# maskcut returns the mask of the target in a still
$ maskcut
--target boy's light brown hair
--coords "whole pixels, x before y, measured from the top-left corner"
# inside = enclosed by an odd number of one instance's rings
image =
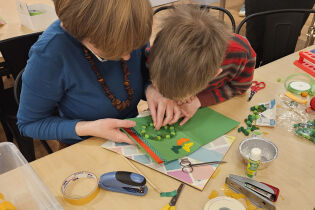
[[[152,24],[153,16],[151,4],[148,0],[54,0],[56,13],[63,25],[63,26],[69,33],[80,41],[87,39],[95,47],[102,52],[101,56],[107,59],[119,59],[123,56],[128,54],[133,50],[139,48],[149,41],[152,30]]]
[[[175,100],[180,100],[195,95],[206,88],[207,84],[217,75],[225,55],[226,49],[231,33],[224,23],[213,17],[205,10],[201,10],[199,6],[178,6],[166,17],[162,23],[162,27],[156,37],[150,52],[149,61],[150,74],[153,84],[163,96]]]

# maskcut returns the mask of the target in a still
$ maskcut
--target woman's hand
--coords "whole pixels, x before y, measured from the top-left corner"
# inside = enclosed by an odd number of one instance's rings
[[[148,104],[152,117],[154,125],[157,130],[159,130],[161,126],[164,126],[168,124],[172,124],[176,123],[181,116],[181,112],[179,106],[177,105],[175,101],[169,99],[164,97],[151,85],[149,87],[148,85],[146,92],[146,96]],[[166,117],[164,119],[164,117],[166,113]]]
[[[103,119],[92,121],[81,121],[76,124],[75,130],[78,136],[93,136],[102,138],[110,140],[117,142],[124,142],[130,144],[135,144],[125,133],[120,130],[120,128],[130,128],[136,126],[136,122],[129,120],[123,120],[107,118],[108,119]]]
[[[182,112],[184,116],[184,118],[180,123],[181,126],[185,124],[189,119],[193,117],[196,112],[201,106],[201,104],[198,98],[199,97],[194,97],[190,103],[186,103],[180,106]]]

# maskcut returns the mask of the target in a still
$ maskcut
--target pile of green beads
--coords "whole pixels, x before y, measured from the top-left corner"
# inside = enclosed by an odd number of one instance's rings
[[[144,125],[142,125],[141,128],[140,135],[147,139],[155,140],[159,141],[166,138],[166,139],[170,139],[170,138],[175,136],[176,134],[175,126],[171,125],[162,126],[161,129],[162,130],[156,131],[152,122],[151,122]]]
[[[307,123],[302,123],[294,124],[295,132],[296,134],[305,138],[315,143],[315,120],[311,120],[313,121],[307,121]]]
[[[252,131],[255,135],[259,135],[262,133],[259,131],[259,127],[258,127],[254,125],[253,126],[253,122],[259,118],[259,113],[266,111],[267,108],[263,105],[257,105],[250,108],[250,109],[253,113],[254,114],[249,114],[247,118],[243,121],[246,123],[247,127],[248,128],[246,128],[242,126],[239,129],[238,127],[238,132],[242,132],[245,136],[248,136]]]

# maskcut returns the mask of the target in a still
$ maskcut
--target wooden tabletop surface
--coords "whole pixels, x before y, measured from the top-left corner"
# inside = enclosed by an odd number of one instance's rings
[[[6,24],[0,27],[0,40],[2,40],[10,38],[17,36],[23,35],[35,32],[28,28],[22,25],[16,8],[16,1],[14,0],[0,0],[0,17],[2,17],[6,22]],[[53,2],[54,1],[48,0],[20,0],[29,4],[43,3],[51,6],[54,7]]]
[[[74,206],[64,201],[60,189],[62,181],[72,173],[83,170],[95,173],[98,177],[104,173],[119,170],[136,171],[117,154],[100,147],[106,141],[98,138],[92,138],[42,158],[31,163],[32,166],[57,199],[65,209],[161,209],[171,198],[161,198],[157,192],[148,184],[149,189],[148,194],[143,197],[137,197],[129,195],[101,190],[95,199],[83,206]],[[268,168],[258,171],[256,180],[272,184],[280,189],[280,195],[276,205],[277,209],[313,209],[315,205],[315,144],[307,140],[300,138],[281,127],[261,129],[266,132],[265,138],[275,143],[279,150],[279,156]],[[255,95],[251,101],[247,102],[248,94],[234,98],[226,102],[210,107],[231,118],[241,122],[247,117],[251,106],[274,99],[279,100],[279,95],[285,92],[283,82],[277,82],[277,78],[285,79],[288,75],[302,71],[292,64],[298,58],[298,52],[288,56],[255,70],[255,80],[266,82],[266,88]],[[237,137],[235,141],[223,160],[229,162],[218,167],[220,171],[215,179],[211,179],[202,192],[189,186],[185,187],[176,205],[176,209],[203,209],[212,190],[216,190],[223,196],[222,187],[228,174],[245,175],[245,166],[238,151],[238,145],[245,137],[235,129],[227,134]],[[134,162],[134,163],[144,174],[148,178],[163,191],[171,191],[178,188],[180,182],[174,179]]]

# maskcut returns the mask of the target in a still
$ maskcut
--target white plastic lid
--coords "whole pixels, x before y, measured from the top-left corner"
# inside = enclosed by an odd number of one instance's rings
[[[218,210],[222,209],[235,210],[245,210],[245,208],[241,203],[241,202],[235,199],[229,197],[223,196],[219,196],[221,197],[217,197],[208,201],[204,207],[204,210]]]
[[[257,161],[261,159],[261,152],[262,152],[260,148],[252,148],[250,154],[249,158],[252,160]]]

